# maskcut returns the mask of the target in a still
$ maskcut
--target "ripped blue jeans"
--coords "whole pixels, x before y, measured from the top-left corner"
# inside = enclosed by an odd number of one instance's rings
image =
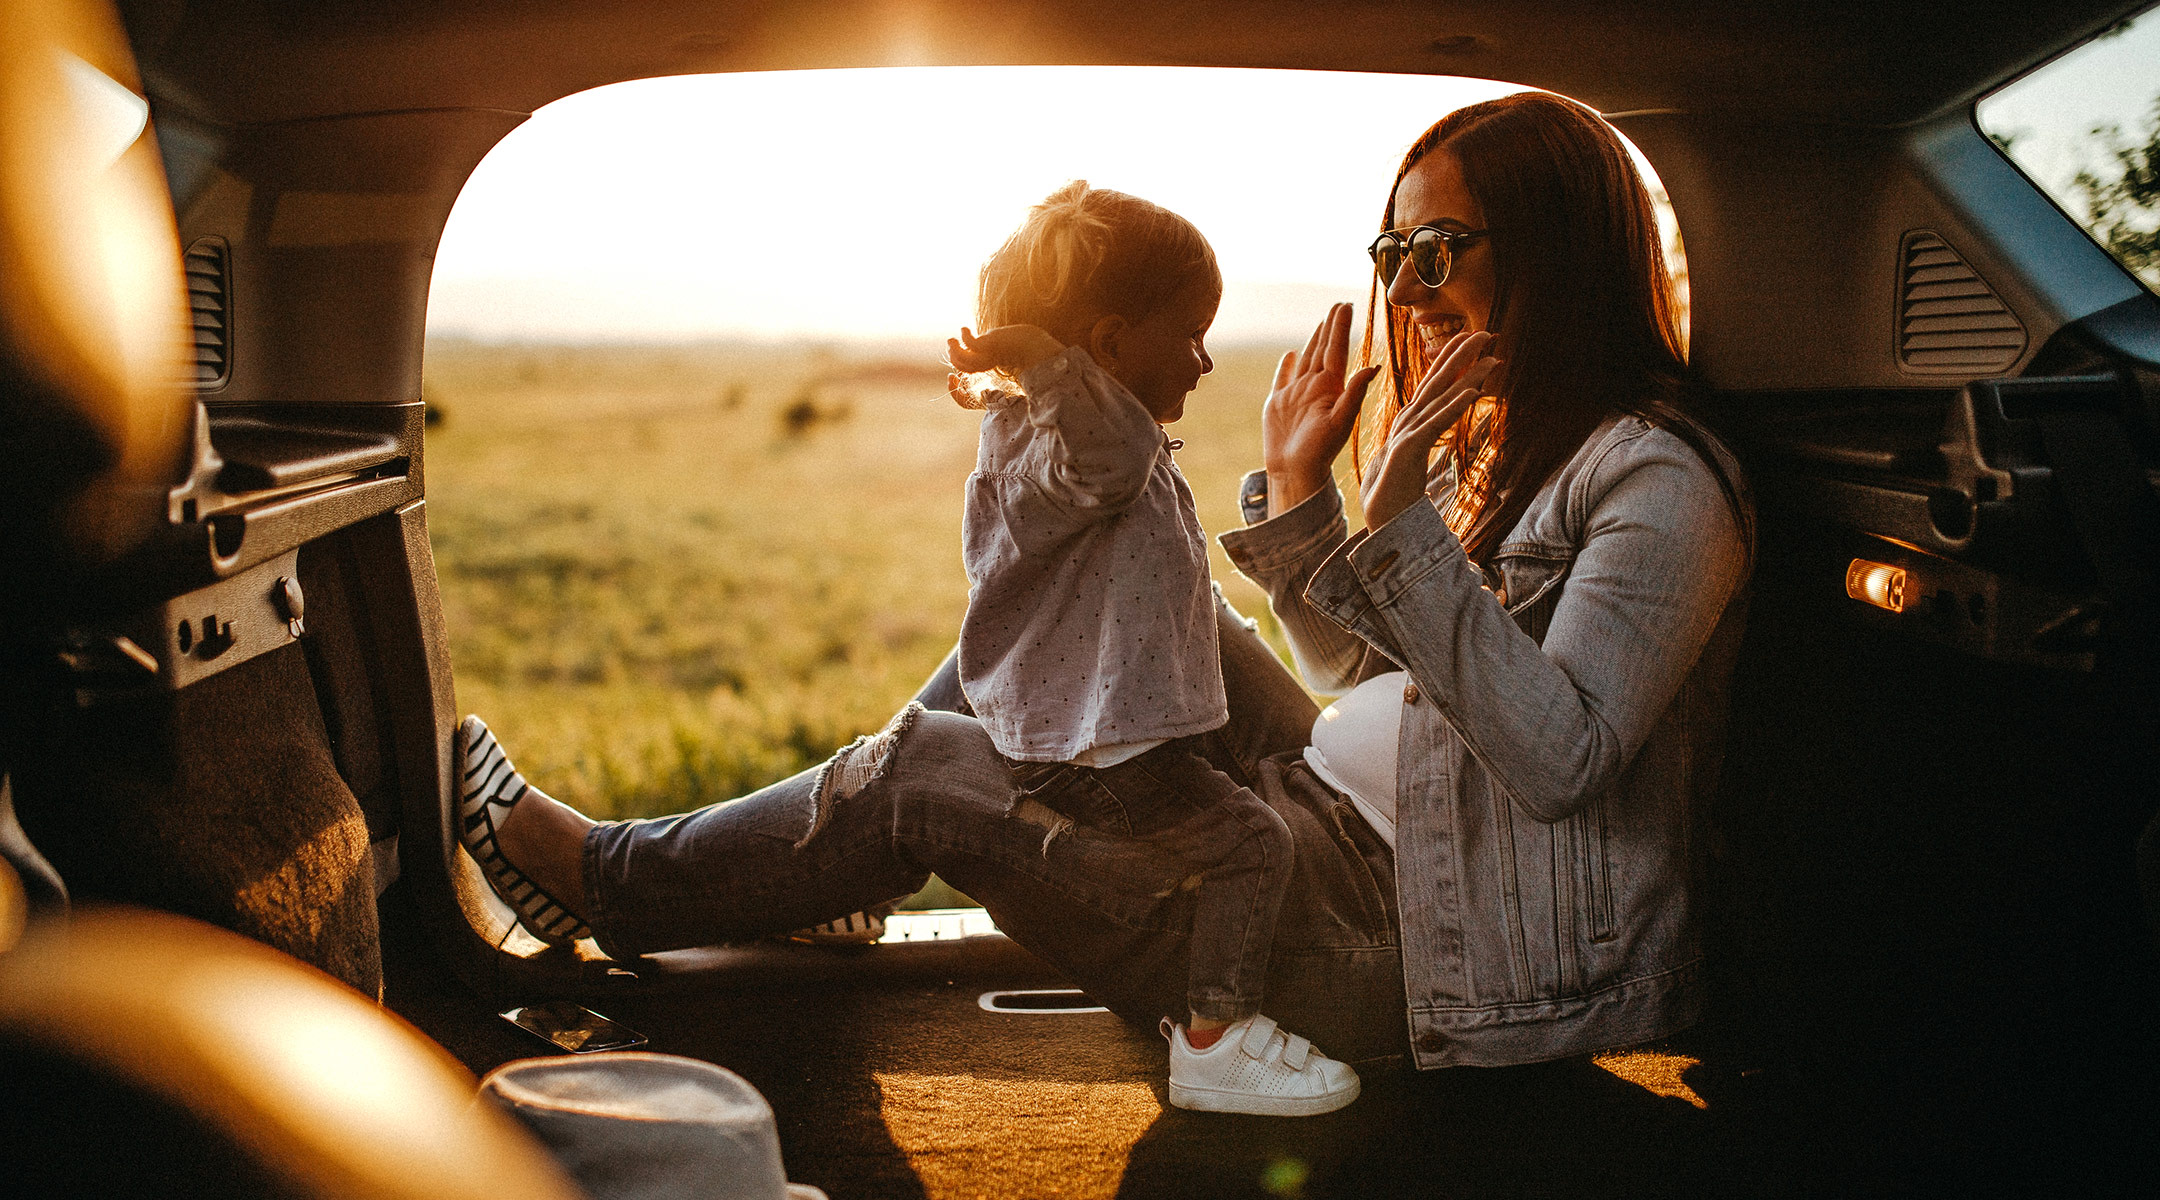
[[[615,957],[751,939],[835,919],[915,892],[933,871],[984,905],[1002,931],[1124,1018],[1141,1023],[1185,1015],[1198,945],[1223,923],[1202,920],[1193,878],[1228,845],[1252,836],[1244,816],[1217,804],[1140,837],[1093,828],[1079,821],[1051,837],[1065,817],[1046,805],[1017,802],[1011,770],[973,717],[911,704],[884,731],[847,747],[827,763],[739,799],[673,817],[602,824],[588,834],[583,848],[587,915],[602,948]],[[1226,609],[1221,631],[1232,720],[1203,739],[1208,761],[1256,794],[1294,846],[1288,885],[1265,953],[1265,1012],[1338,1058],[1375,1065],[1407,1054],[1408,1040],[1391,853],[1345,800],[1316,780],[1298,757],[1317,710],[1269,649]],[[924,689],[923,703],[959,707],[949,668]]]

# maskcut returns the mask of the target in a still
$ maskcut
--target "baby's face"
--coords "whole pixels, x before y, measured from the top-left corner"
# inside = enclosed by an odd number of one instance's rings
[[[1203,340],[1216,314],[1220,296],[1211,282],[1188,287],[1146,319],[1128,326],[1121,338],[1112,375],[1138,398],[1159,423],[1168,424],[1182,417],[1186,398],[1213,365]]]

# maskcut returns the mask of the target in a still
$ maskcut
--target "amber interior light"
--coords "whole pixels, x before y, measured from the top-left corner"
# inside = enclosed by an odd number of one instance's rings
[[[1900,614],[1905,609],[1909,575],[1904,569],[1887,564],[1856,558],[1847,569],[1845,583],[1849,597]]]

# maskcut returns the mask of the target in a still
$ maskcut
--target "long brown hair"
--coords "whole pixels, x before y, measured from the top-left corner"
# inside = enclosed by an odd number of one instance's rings
[[[1405,154],[1395,182],[1435,151],[1453,154],[1483,212],[1497,280],[1488,328],[1503,364],[1485,386],[1497,400],[1466,413],[1440,442],[1457,463],[1458,483],[1446,517],[1474,562],[1486,563],[1544,483],[1609,415],[1635,414],[1683,438],[1715,472],[1743,535],[1751,538],[1750,508],[1742,485],[1693,410],[1699,389],[1687,364],[1674,294],[1649,194],[1618,135],[1590,109],[1549,93],[1525,92],[1465,107],[1434,124]],[[1387,360],[1354,453],[1359,464],[1383,443],[1393,421],[1431,364],[1407,309],[1387,305],[1376,275],[1363,346],[1366,362],[1374,359],[1374,329],[1385,320]],[[1397,228],[1393,188],[1380,228]]]

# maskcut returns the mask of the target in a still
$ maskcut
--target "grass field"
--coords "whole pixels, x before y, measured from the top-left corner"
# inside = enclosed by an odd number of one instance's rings
[[[966,600],[959,531],[963,484],[973,462],[978,418],[947,401],[933,349],[883,359],[806,347],[505,346],[436,340],[427,348],[426,387],[442,418],[427,435],[428,510],[461,710],[485,715],[538,786],[596,816],[653,816],[736,796],[818,762],[857,734],[877,729],[918,687],[953,645]],[[1224,351],[1173,433],[1187,442],[1179,456],[1211,533],[1236,524],[1235,482],[1258,461],[1258,408],[1280,347]],[[1273,632],[1257,590],[1233,574],[1217,550],[1213,568],[1234,602]]]

